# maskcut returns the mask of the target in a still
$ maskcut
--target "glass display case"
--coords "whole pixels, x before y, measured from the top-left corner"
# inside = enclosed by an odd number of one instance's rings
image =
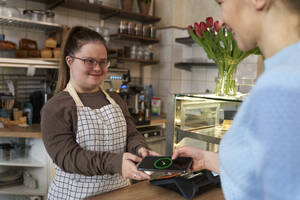
[[[168,98],[167,122],[166,154],[172,154],[174,148],[186,145],[192,146],[196,146],[203,149],[213,151],[217,151],[221,139],[226,132],[230,127],[235,114],[237,111],[245,96],[226,97],[222,97],[211,94],[171,94]]]

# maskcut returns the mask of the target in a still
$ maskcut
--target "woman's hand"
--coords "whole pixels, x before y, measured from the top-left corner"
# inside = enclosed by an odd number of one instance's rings
[[[189,146],[185,146],[175,150],[172,156],[172,159],[176,159],[178,157],[191,157],[193,160],[192,170],[195,171],[203,169],[207,169],[216,172],[214,173],[219,173],[219,160],[218,153],[211,152],[199,149],[199,148]]]
[[[200,149],[193,147],[189,146],[186,146],[179,148],[175,150],[172,156],[172,159],[175,159],[179,157],[191,157],[193,160],[192,170],[195,171],[206,168],[205,167],[204,152],[204,151]]]
[[[125,178],[133,179],[135,180],[139,180],[150,179],[150,176],[143,172],[137,170],[136,163],[140,162],[142,159],[139,157],[133,154],[127,152],[123,154],[122,163],[122,176]]]
[[[145,148],[146,147],[141,147],[140,149],[139,147],[138,154],[139,156],[143,158],[147,156],[162,156],[156,152],[150,150]]]

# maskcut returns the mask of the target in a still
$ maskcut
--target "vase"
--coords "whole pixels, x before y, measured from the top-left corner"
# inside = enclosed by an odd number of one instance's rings
[[[146,3],[139,0],[138,1],[138,6],[140,13],[140,14],[144,15],[148,15],[149,13],[150,8],[151,4],[150,3]]]
[[[132,12],[133,4],[133,0],[121,0],[121,6],[123,10],[130,12]]]
[[[227,63],[223,62],[216,64],[218,65],[219,73],[217,81],[216,86],[215,94],[218,96],[235,96],[237,91],[236,88],[235,79],[234,77],[237,64],[233,64],[232,62]]]

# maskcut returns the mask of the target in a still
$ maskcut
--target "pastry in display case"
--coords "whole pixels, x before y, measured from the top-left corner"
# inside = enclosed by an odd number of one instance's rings
[[[235,114],[237,111],[243,99],[242,97],[222,97],[211,94],[171,94],[168,98],[168,102],[169,106],[167,116],[167,153],[171,155],[175,148],[187,145],[196,147],[212,151],[218,151],[218,145],[226,132],[230,127]]]

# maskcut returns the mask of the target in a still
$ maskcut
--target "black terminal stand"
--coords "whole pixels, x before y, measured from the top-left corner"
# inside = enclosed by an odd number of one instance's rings
[[[156,179],[150,180],[150,183],[153,185],[159,186],[172,190],[181,194],[184,198],[191,199],[196,196],[196,195],[204,192],[212,188],[219,187],[220,187],[220,180],[219,175],[214,175],[212,172],[205,170],[195,172],[186,174],[177,174],[169,176],[160,177]]]

